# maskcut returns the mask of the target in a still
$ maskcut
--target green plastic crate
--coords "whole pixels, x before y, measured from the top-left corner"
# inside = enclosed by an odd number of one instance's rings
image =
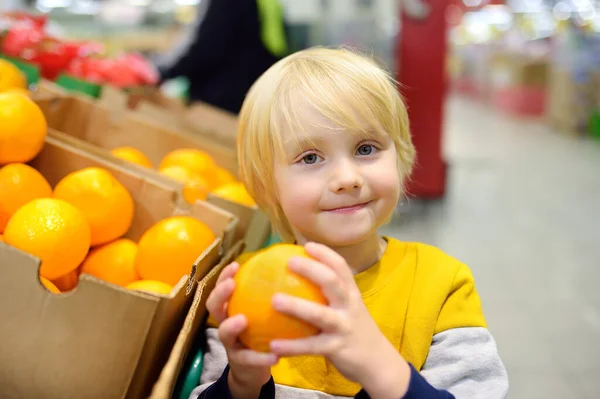
[[[92,83],[84,80],[79,79],[63,74],[62,74],[56,79],[56,84],[68,91],[73,92],[81,93],[89,96],[93,98],[99,98],[101,94],[102,90],[102,86],[97,84]]]
[[[594,137],[598,139],[600,139],[600,109],[595,111],[592,115],[590,119],[589,128],[590,134]]]

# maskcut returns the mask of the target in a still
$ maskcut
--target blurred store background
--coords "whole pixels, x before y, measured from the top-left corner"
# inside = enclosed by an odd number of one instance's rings
[[[403,201],[393,222],[384,229],[386,234],[436,245],[467,263],[474,272],[488,320],[508,369],[511,384],[510,399],[556,398],[597,399],[600,393],[600,0],[590,0],[388,0],[282,0],[289,52],[315,45],[348,45],[369,51],[403,83],[418,151],[419,166],[409,188],[412,196]],[[1,0],[0,26],[4,39],[0,52],[12,59],[37,63],[44,79],[66,79],[63,87],[81,87],[68,82],[68,77],[121,87],[131,84],[151,84],[156,80],[147,60],[154,61],[177,46],[193,26],[203,0]],[[116,73],[102,73],[79,66],[62,42],[84,42],[77,53],[95,53],[116,61],[108,66]],[[166,97],[185,97],[188,86],[185,79],[172,79],[161,86]],[[137,72],[127,72],[128,68],[140,64]]]

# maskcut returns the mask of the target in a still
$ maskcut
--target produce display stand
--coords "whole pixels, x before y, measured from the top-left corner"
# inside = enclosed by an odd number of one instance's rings
[[[183,276],[169,295],[155,295],[138,293],[105,282],[83,273],[77,287],[71,292],[55,295],[42,288],[37,277],[40,260],[0,242],[0,286],[11,300],[0,303],[0,317],[11,322],[1,324],[0,335],[4,345],[0,355],[0,364],[10,364],[11,368],[0,368],[0,384],[6,397],[36,397],[59,398],[94,395],[101,391],[107,397],[143,397],[152,389],[192,304],[191,290],[188,276]],[[233,215],[212,205],[198,202],[191,208],[181,208],[175,199],[177,194],[172,188],[138,173],[134,169],[108,161],[87,150],[84,146],[75,146],[50,133],[41,152],[30,164],[53,185],[70,172],[88,167],[101,167],[109,171],[130,192],[135,205],[134,220],[126,236],[136,242],[144,231],[159,220],[172,215],[188,215],[197,218],[209,226],[218,238],[199,257],[192,267],[195,280],[201,279],[223,260],[221,256],[237,246],[231,241],[238,221]],[[37,384],[30,384],[31,372],[35,372]]]

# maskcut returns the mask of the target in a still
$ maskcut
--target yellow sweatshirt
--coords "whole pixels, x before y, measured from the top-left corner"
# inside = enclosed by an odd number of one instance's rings
[[[419,371],[425,362],[434,335],[453,328],[468,327],[486,327],[479,297],[475,289],[473,277],[468,267],[434,247],[417,243],[407,243],[386,237],[388,246],[380,261],[365,271],[355,275],[355,280],[370,313],[383,333],[407,361]],[[359,385],[344,378],[335,367],[322,356],[300,356],[282,359],[271,369],[275,383],[298,388],[316,390],[334,395],[352,397],[361,389]],[[253,254],[243,254],[239,260],[241,264]]]

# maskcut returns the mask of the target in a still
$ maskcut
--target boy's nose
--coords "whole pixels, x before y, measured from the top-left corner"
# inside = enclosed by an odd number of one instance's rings
[[[340,165],[334,170],[330,180],[330,190],[334,192],[339,192],[361,188],[363,184],[363,179],[361,175],[355,166],[347,164],[343,164],[345,165]]]

